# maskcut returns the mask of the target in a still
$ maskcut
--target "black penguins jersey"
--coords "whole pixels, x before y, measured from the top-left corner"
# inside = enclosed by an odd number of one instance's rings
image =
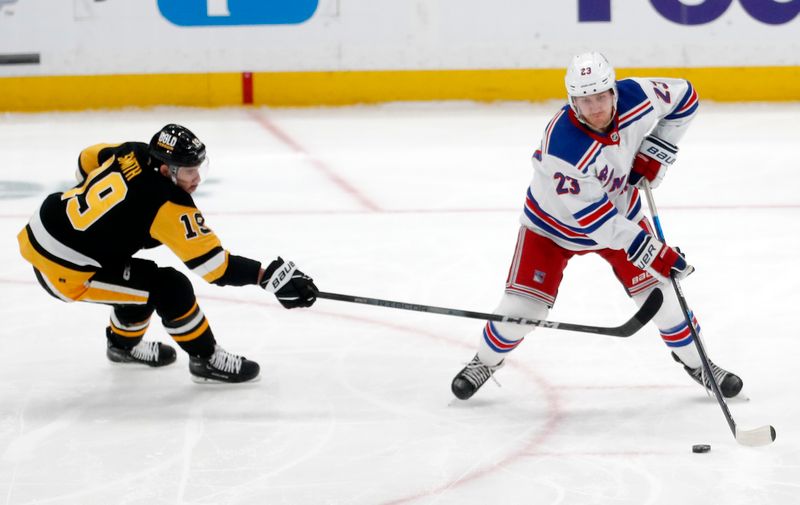
[[[77,175],[80,184],[66,191],[49,195],[18,236],[23,256],[39,271],[51,278],[58,278],[65,273],[92,273],[104,268],[119,268],[140,249],[160,244],[166,245],[194,272],[209,282],[222,285],[256,284],[260,267],[260,262],[229,254],[222,246],[218,237],[206,224],[192,197],[151,165],[147,143],[128,142],[120,144],[99,144],[83,150],[79,157]]]

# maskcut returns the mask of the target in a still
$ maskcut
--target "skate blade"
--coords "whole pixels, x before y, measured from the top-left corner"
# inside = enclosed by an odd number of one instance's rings
[[[191,375],[192,381],[198,384],[208,384],[231,385],[248,384],[261,381],[261,377],[259,373],[259,375],[253,378],[246,381],[236,382],[227,381]]]
[[[175,362],[173,361],[159,365],[141,361],[135,360],[117,360],[109,359],[108,362],[112,364],[113,367],[120,366],[124,368],[135,368],[140,367],[146,369],[143,367],[152,368],[163,368]]]

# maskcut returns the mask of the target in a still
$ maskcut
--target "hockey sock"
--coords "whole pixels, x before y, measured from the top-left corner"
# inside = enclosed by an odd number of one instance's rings
[[[666,292],[662,306],[652,319],[658,328],[662,339],[669,349],[677,355],[685,365],[691,368],[698,368],[701,364],[700,359],[693,341],[692,335],[676,297],[672,293]],[[633,296],[634,301],[641,307],[651,290]],[[690,313],[697,332],[700,336],[700,328],[696,318]]]
[[[690,368],[697,368],[701,366],[701,362],[699,354],[693,342],[693,338],[689,326],[685,320],[681,320],[681,322],[669,328],[659,328],[660,333],[663,340],[674,354],[678,356],[682,363]],[[699,336],[701,336],[701,329],[695,316],[690,312],[694,328]]]
[[[118,331],[113,328],[113,326],[106,327],[106,336],[111,345],[117,348],[129,350],[138,344],[143,339],[142,335],[134,336],[121,335]]]
[[[508,324],[503,325],[502,323],[487,322],[484,328],[478,351],[478,356],[483,364],[490,366],[495,366],[504,359],[506,354],[516,348],[524,340],[524,334],[515,339],[511,334],[520,332],[506,331],[505,337],[498,328],[500,326],[512,326]]]
[[[206,358],[211,356],[214,352],[216,342],[208,322],[201,309],[195,302],[191,309],[184,314],[174,319],[161,321],[165,329],[180,347],[189,354],[193,356]]]
[[[180,347],[190,355],[205,358],[210,357],[214,352],[216,341],[205,316],[197,303],[191,282],[185,275],[170,267],[158,268],[155,281],[152,288],[149,302],[154,306],[156,311],[161,318],[165,329]]]
[[[124,349],[130,349],[139,343],[142,339],[149,325],[151,315],[153,311],[153,307],[146,305],[119,305],[113,307],[110,318],[110,323],[106,333],[108,338],[114,346]]]
[[[512,323],[487,322],[481,336],[478,351],[478,356],[483,364],[490,366],[495,366],[503,360],[507,354],[517,347],[532,329],[531,327]],[[542,302],[525,297],[510,293],[505,293],[494,313],[527,318],[545,319],[550,309]]]

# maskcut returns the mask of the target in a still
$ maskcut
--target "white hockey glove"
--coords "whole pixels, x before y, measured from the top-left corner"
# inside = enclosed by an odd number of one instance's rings
[[[627,251],[629,261],[638,268],[648,272],[663,282],[667,281],[673,272],[678,280],[685,278],[694,271],[694,267],[688,264],[679,249],[667,246],[643,230],[636,237]]]
[[[667,168],[675,162],[678,149],[678,147],[653,135],[649,135],[644,139],[634,160],[629,179],[630,184],[636,186],[640,186],[645,179],[650,182],[650,187],[654,190],[665,176]]]
[[[285,308],[290,309],[300,307],[310,307],[316,300],[318,289],[311,278],[296,268],[293,261],[286,262],[279,257],[265,268],[265,272],[259,284],[264,289],[274,294],[278,300]]]

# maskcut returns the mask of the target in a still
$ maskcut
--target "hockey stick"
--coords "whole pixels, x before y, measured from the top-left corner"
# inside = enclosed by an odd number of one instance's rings
[[[706,352],[697,332],[691,320],[687,303],[680,284],[673,273],[670,278],[684,317],[689,328],[700,357],[704,372],[710,383],[714,394],[720,406],[731,431],[737,442],[743,445],[756,447],[770,444],[776,439],[776,432],[774,426],[766,425],[750,430],[743,430],[738,428],[722,395],[717,381],[712,372]],[[665,241],[649,182],[645,181],[643,188],[653,220],[658,239],[663,242]]]
[[[467,318],[534,326],[539,327],[605,335],[616,337],[629,337],[643,327],[655,314],[659,309],[663,300],[663,294],[657,289],[652,291],[644,303],[631,319],[616,327],[603,327],[569,323],[565,323],[536,319],[530,319],[432,306],[341,294],[324,292],[318,292],[317,298],[386,307],[390,308],[447,315]]]

